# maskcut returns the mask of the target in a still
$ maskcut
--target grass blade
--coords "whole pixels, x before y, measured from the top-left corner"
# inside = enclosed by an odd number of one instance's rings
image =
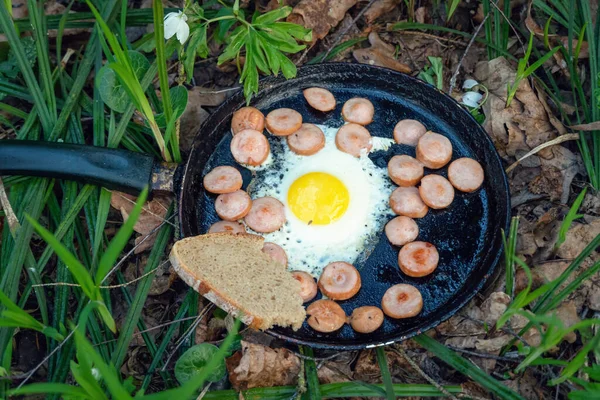
[[[305,346],[301,346],[300,349],[301,353],[309,358],[304,360],[307,385],[307,391],[303,397],[305,397],[308,399],[321,399],[322,397],[320,390],[319,382],[317,373],[317,369],[314,358],[314,354],[312,348]]]
[[[470,362],[459,355],[425,334],[422,334],[413,338],[417,343],[438,357],[459,372],[469,377],[500,398],[506,400],[525,400],[520,395],[499,382]]]
[[[383,346],[379,346],[375,349],[379,367],[381,371],[382,378],[383,380],[386,393],[386,398],[389,400],[394,400],[396,396],[395,397],[394,390],[392,380],[389,370],[387,362],[387,357]]]

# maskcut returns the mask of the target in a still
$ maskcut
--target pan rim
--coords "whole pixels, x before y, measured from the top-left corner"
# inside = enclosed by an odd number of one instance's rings
[[[340,351],[348,351],[379,347],[406,340],[434,328],[454,315],[477,295],[495,273],[503,252],[503,248],[501,244],[495,253],[490,251],[484,258],[486,267],[480,272],[484,274],[477,284],[471,286],[467,294],[451,300],[447,304],[451,304],[446,311],[441,312],[430,322],[410,333],[396,336],[391,335],[390,340],[371,343],[347,344],[325,343],[291,337],[271,329],[264,331],[270,335],[294,345],[307,345],[313,348]],[[298,68],[298,76],[308,75],[314,71],[319,72],[324,68],[333,69],[340,73],[354,71],[381,71],[387,74],[397,75],[418,85],[422,85],[425,89],[433,94],[442,95],[441,100],[449,101],[465,115],[478,129],[478,133],[486,143],[488,148],[485,150],[502,171],[502,178],[498,175],[494,177],[501,184],[505,197],[497,200],[506,206],[501,210],[504,214],[503,224],[499,224],[496,234],[500,234],[501,229],[507,230],[510,224],[511,215],[510,210],[510,194],[508,180],[502,164],[502,160],[491,139],[483,127],[456,100],[444,92],[429,84],[406,74],[383,67],[354,63],[321,63],[312,65],[305,65]],[[178,214],[181,222],[184,217],[181,204],[184,197],[185,181],[191,167],[188,159],[184,169],[182,181],[178,191]],[[228,108],[232,110],[229,115],[233,112],[233,108],[240,102],[238,97],[242,89],[239,90],[216,109],[212,115],[216,115],[220,111]],[[259,85],[261,91],[266,89],[273,84],[281,84],[281,77],[268,76],[261,79]],[[201,126],[195,138],[194,143],[199,140],[200,135],[206,128],[209,122],[218,127],[223,121],[210,121],[210,117]],[[192,152],[196,149],[194,145]]]

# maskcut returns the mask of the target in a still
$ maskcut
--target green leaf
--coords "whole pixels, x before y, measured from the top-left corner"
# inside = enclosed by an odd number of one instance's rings
[[[448,10],[448,13],[446,21],[449,21],[452,17],[458,6],[460,2],[460,0],[452,0],[452,1]]]
[[[172,107],[174,111],[173,120],[180,118],[186,108],[188,100],[188,93],[187,89],[183,86],[178,85],[173,87],[169,90],[170,94]],[[161,128],[167,127],[167,123],[165,119],[164,112],[155,116],[156,122]]]
[[[87,397],[87,392],[80,387],[59,383],[35,383],[8,391],[9,396],[17,396],[37,394],[59,394],[80,397]]]
[[[272,27],[288,34],[297,39],[301,41],[308,42],[312,41],[312,30],[306,28],[300,25],[294,23],[286,22],[277,22],[273,24],[272,23]]]
[[[115,71],[107,65],[101,68],[96,78],[96,86],[103,101],[112,109],[117,112],[122,113],[126,110],[128,105],[131,100],[126,90],[117,78]],[[150,67],[150,63],[144,55],[136,51],[128,51],[131,61],[133,69],[137,78],[141,80]]]
[[[204,372],[204,369],[210,360],[216,355],[219,350],[217,346],[207,343],[202,343],[189,348],[177,361],[175,368],[175,375],[180,384],[182,385],[191,380],[195,379]],[[223,357],[221,360],[205,379],[210,382],[216,382],[222,379],[226,373],[225,361]]]
[[[254,20],[253,24],[259,25],[264,24],[262,25],[270,24],[287,17],[292,11],[292,7],[285,6],[268,12],[261,15]]]
[[[283,75],[288,79],[295,77],[297,72],[297,68],[294,63],[281,53],[279,53],[279,59]]]
[[[555,249],[557,249],[563,244],[566,239],[566,235],[568,231],[574,220],[584,216],[577,213],[585,197],[588,188],[584,188],[573,203],[563,221],[560,227],[559,233],[557,241],[555,245]]]
[[[187,82],[189,83],[193,77],[194,67],[196,56],[203,58],[207,57],[209,53],[209,49],[207,43],[207,24],[202,24],[193,30],[187,47],[185,51],[185,56],[183,62],[187,77]]]
[[[217,62],[219,66],[220,65],[236,57],[239,53],[246,41],[246,37],[248,34],[248,29],[243,26],[238,26],[231,36],[231,40],[224,50],[222,54],[218,58]]]
[[[56,239],[56,237],[28,215],[26,215],[27,220],[28,220],[42,238],[51,246],[57,255],[67,266],[84,293],[92,300],[97,300],[96,291],[97,289],[88,271],[66,247]]]
[[[320,53],[306,64],[315,64],[326,61],[330,60],[340,53],[352,47],[361,42],[365,41],[368,38],[364,37],[358,37],[360,38],[351,39],[341,43],[335,46],[329,53],[328,55],[326,51]]]

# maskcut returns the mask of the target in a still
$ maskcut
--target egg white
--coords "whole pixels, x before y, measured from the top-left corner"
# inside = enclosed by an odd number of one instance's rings
[[[355,264],[367,258],[374,247],[385,224],[393,215],[388,204],[389,197],[394,188],[387,175],[387,169],[376,166],[369,158],[366,153],[357,158],[338,150],[335,144],[335,138],[338,128],[319,125],[325,134],[326,142],[324,148],[313,156],[300,156],[292,152],[287,145],[285,138],[271,137],[273,159],[266,168],[256,172],[248,190],[253,199],[266,196],[275,197],[285,205],[287,223],[279,230],[268,234],[257,233],[264,237],[266,241],[273,242],[283,247],[287,254],[289,269],[305,271],[317,277],[328,263],[335,261],[344,261]],[[339,219],[328,225],[310,225],[298,219],[290,209],[287,199],[288,189],[296,179],[310,172],[320,172],[327,173],[339,179],[347,188],[350,200],[347,210]],[[373,137],[373,151],[390,147],[389,139]],[[249,227],[248,232],[254,233]]]

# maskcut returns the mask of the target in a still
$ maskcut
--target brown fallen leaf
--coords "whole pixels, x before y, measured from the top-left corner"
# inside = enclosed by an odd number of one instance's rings
[[[192,146],[193,141],[199,131],[202,124],[210,115],[202,106],[204,105],[219,104],[224,100],[225,94],[212,96],[203,91],[201,88],[195,88],[188,91],[188,103],[180,121],[180,134],[179,138],[180,144],[180,148],[183,153],[188,153]],[[210,104],[204,104],[208,102]]]
[[[354,57],[359,63],[384,67],[405,73],[409,73],[412,71],[409,66],[398,61],[394,57],[395,47],[383,41],[376,32],[371,32],[368,37],[371,47],[363,49],[358,49],[353,52]]]
[[[399,5],[400,1],[398,0],[375,0],[369,8],[364,14],[367,24],[372,24],[372,22],[381,16],[386,14],[390,12]]]
[[[530,182],[528,187],[530,192],[536,194],[544,194],[549,196],[551,201],[555,201],[560,199],[562,194],[562,176],[561,171],[554,167],[548,166],[550,167],[542,167],[541,173]]]
[[[266,387],[292,385],[296,383],[300,369],[300,359],[286,348],[274,349],[264,346],[242,341],[241,357],[233,355],[240,360],[236,366],[234,362],[227,363],[230,381],[233,387],[237,390],[244,390],[256,387]]]
[[[591,131],[600,130],[600,121],[590,123],[586,124],[582,124],[570,126],[568,127],[574,130],[589,131]]]
[[[556,137],[558,132],[551,122],[548,113],[527,80],[522,80],[517,90],[515,97],[510,106],[506,108],[507,86],[515,81],[516,74],[514,66],[502,56],[490,61],[484,61],[477,64],[475,71],[475,78],[482,84],[488,88],[489,94],[488,100],[483,107],[486,118],[485,128],[490,135],[497,149],[503,158],[509,160],[513,157],[518,158],[539,145]],[[548,157],[550,147],[538,152],[539,157]]]
[[[559,248],[557,253],[558,257],[568,259],[573,259],[579,255],[584,248],[597,236],[600,234],[600,219],[596,219],[589,224],[584,224],[576,222],[573,222],[570,228],[567,232],[565,241]]]
[[[493,292],[482,304],[480,307],[483,318],[482,319],[490,326],[495,326],[496,322],[504,313],[510,303],[510,297],[506,293],[502,292]]]
[[[571,327],[573,325],[581,321],[578,314],[576,304],[572,301],[567,301],[562,304],[554,311],[555,315],[559,318],[564,325],[565,328]],[[576,341],[577,337],[576,332],[569,332],[564,338],[567,342],[572,344]]]
[[[357,0],[301,0],[293,9],[291,14],[287,17],[287,21],[301,25],[313,30],[312,38],[313,42],[324,38],[333,27],[337,26],[344,17],[348,10],[357,3]]]
[[[143,244],[136,248],[135,253],[136,255],[152,247],[156,238],[156,234],[151,235],[144,240],[145,236],[151,232],[163,222],[169,207],[173,199],[172,195],[162,194],[155,194],[151,200],[146,202],[138,219],[134,227],[134,231],[143,235],[135,239],[137,245],[144,239]],[[111,205],[121,212],[124,221],[128,218],[130,213],[135,205],[136,197],[122,192],[113,191],[111,198]]]

